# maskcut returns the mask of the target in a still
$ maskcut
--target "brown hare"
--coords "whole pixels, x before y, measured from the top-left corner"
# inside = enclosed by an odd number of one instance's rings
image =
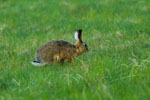
[[[43,45],[37,50],[36,57],[36,61],[33,61],[32,64],[36,66],[40,66],[51,63],[55,63],[59,61],[63,64],[64,61],[72,62],[70,61],[72,60],[83,53],[88,51],[88,47],[87,46],[82,40],[82,30],[80,29],[75,32],[75,37],[76,43],[74,44],[70,43],[66,41],[60,40],[53,40]]]

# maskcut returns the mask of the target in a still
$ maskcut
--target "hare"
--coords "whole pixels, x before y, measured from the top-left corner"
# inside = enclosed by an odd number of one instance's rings
[[[80,29],[75,32],[75,37],[76,43],[74,44],[71,43],[63,40],[53,40],[43,45],[37,50],[36,57],[36,61],[34,61],[31,63],[35,66],[42,66],[46,64],[59,62],[63,64],[65,60],[66,61],[71,62],[72,60],[83,53],[88,51],[88,47],[82,40],[82,30]]]

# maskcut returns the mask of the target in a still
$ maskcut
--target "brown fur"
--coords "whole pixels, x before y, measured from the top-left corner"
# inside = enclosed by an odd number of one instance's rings
[[[40,47],[37,51],[37,60],[38,60],[43,63],[49,63],[53,62],[56,63],[58,61],[64,61],[62,60],[66,61],[70,61],[79,55],[77,53],[78,50],[75,45],[72,44],[68,42],[61,40],[54,40],[56,41],[52,41],[47,43]]]
[[[65,61],[71,62],[73,59],[80,55],[84,52],[88,50],[86,48],[85,50],[85,45],[82,41],[81,43],[82,40],[81,39],[81,33],[79,38],[80,38],[81,41],[78,41],[77,41],[75,45],[65,41],[61,40],[54,40],[47,43],[43,45],[37,50],[36,57],[37,61],[41,63],[55,63],[59,61],[62,63]]]

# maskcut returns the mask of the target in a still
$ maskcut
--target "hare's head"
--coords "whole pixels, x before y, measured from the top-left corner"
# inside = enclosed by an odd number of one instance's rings
[[[83,53],[88,51],[88,47],[82,40],[82,30],[80,29],[76,31],[75,34],[75,38],[76,42],[75,46],[77,47],[78,51],[77,51],[79,55]]]

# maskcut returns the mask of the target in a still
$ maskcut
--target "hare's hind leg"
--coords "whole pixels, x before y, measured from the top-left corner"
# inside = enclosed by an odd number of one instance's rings
[[[53,56],[53,64],[56,64],[60,59],[60,58],[59,54],[57,54]]]

